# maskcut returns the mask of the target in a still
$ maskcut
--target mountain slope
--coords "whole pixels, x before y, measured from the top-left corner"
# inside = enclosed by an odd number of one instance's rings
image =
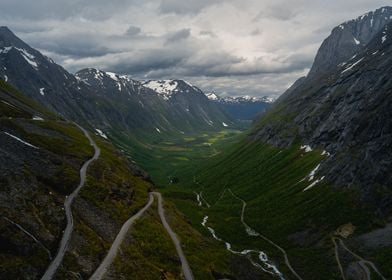
[[[384,26],[392,20],[392,7],[384,7],[361,16],[356,19],[345,22],[333,29],[331,34],[322,44],[317,54],[313,65],[308,76],[310,77],[327,72],[334,69],[337,65],[346,61],[365,47]]]
[[[348,186],[361,189],[363,199],[373,203],[382,199],[383,202],[379,205],[380,209],[390,207],[391,199],[387,194],[375,197],[378,189],[391,184],[390,171],[392,167],[390,150],[391,140],[391,114],[390,107],[392,101],[389,94],[392,86],[389,78],[392,72],[391,47],[391,24],[387,24],[367,45],[350,60],[336,67],[334,71],[327,74],[314,81],[309,79],[296,89],[293,93],[282,98],[274,110],[261,121],[258,128],[253,131],[253,138],[262,140],[268,143],[282,147],[289,146],[298,138],[304,144],[326,150],[331,156],[320,168],[320,172],[327,176],[328,180],[339,186]]]
[[[35,279],[41,276],[56,252],[65,222],[65,216],[62,208],[65,197],[75,189],[79,182],[79,168],[94,152],[80,129],[45,109],[20,93],[4,82],[0,80],[0,136],[1,146],[0,150],[1,196],[1,209],[2,217],[0,221],[2,247],[0,254],[0,276],[5,279]],[[147,191],[152,185],[142,177],[143,173],[133,166],[108,143],[96,139],[102,150],[102,156],[88,171],[87,183],[73,205],[73,212],[75,219],[75,229],[72,237],[71,248],[64,261],[60,275],[75,268],[83,274],[89,273],[100,260],[100,256],[111,241],[120,224],[128,217],[129,213],[141,207],[147,199]],[[76,263],[72,261],[76,254],[80,257]]]
[[[120,127],[124,130],[138,130],[158,132],[178,133],[182,131],[192,132],[204,129],[209,130],[215,130],[223,127],[222,122],[231,122],[229,118],[214,104],[209,101],[202,91],[195,87],[190,85],[184,81],[177,80],[169,81],[177,86],[167,88],[164,95],[157,86],[156,91],[148,87],[146,83],[133,80],[126,76],[122,76],[112,73],[108,73],[95,69],[90,68],[82,70],[76,73],[76,78],[89,86],[91,91],[98,95],[108,105],[98,109],[107,117],[118,115],[115,118],[116,126]],[[108,126],[108,121],[104,125]]]

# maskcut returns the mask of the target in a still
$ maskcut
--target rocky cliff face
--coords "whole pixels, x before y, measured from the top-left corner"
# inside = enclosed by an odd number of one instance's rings
[[[317,54],[313,65],[308,76],[309,77],[313,77],[319,74],[323,74],[331,70],[339,64],[348,61],[354,55],[364,48],[383,27],[392,20],[392,7],[384,7],[361,16],[356,19],[345,22],[333,29],[330,36],[323,42]]]
[[[320,174],[326,175],[328,180],[337,186],[359,189],[362,199],[384,212],[392,207],[392,200],[389,193],[392,180],[392,156],[391,152],[392,138],[392,99],[390,93],[392,89],[392,83],[390,77],[392,73],[392,23],[384,25],[362,48],[353,44],[351,49],[347,47],[342,55],[337,48],[330,52],[338,52],[336,62],[340,64],[333,66],[326,66],[317,72],[317,76],[313,73],[280,99],[272,111],[264,117],[253,132],[253,139],[260,139],[276,146],[287,147],[299,141],[302,145],[308,145],[313,149],[325,150],[330,155],[322,164],[320,168]],[[392,10],[388,8],[383,8],[360,18],[365,22],[358,20],[350,22],[348,25],[363,26],[370,21],[372,15]],[[346,61],[341,63],[348,56],[352,57]],[[374,25],[381,22],[374,19]],[[338,26],[333,32],[340,32]],[[312,69],[317,69],[322,65],[317,65]],[[319,52],[325,51],[323,46]],[[365,38],[358,36],[361,40]],[[323,55],[319,53],[319,58]]]

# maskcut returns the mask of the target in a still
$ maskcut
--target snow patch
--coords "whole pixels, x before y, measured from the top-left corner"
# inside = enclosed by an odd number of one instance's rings
[[[158,133],[161,133],[161,130],[159,128],[155,128]]]
[[[35,60],[35,56],[29,53],[27,50],[14,47],[20,52],[22,56],[33,68],[37,69],[38,67],[37,61],[36,63]]]
[[[305,153],[307,153],[313,151],[313,149],[308,145],[304,145],[300,147],[300,149],[305,151]]]
[[[98,134],[100,136],[105,139],[108,139],[107,135],[101,130],[96,128],[95,130]]]
[[[313,169],[307,177],[309,178],[309,181],[313,181],[314,179],[314,177],[316,173],[320,167],[320,164],[318,164],[315,169]]]
[[[40,93],[43,97],[45,94],[45,88],[40,88]]]
[[[4,132],[4,134],[5,134],[22,143],[30,147],[35,149],[39,149],[39,148],[21,139],[20,138],[13,135],[7,132]]]
[[[171,80],[160,80],[158,81],[148,81],[143,84],[143,86],[149,88],[158,93],[158,95],[162,97],[166,101],[170,99],[177,88],[179,84],[175,81]]]
[[[228,125],[224,122],[222,122],[222,124],[224,127],[228,127]]]
[[[209,100],[215,101],[221,99],[214,93],[207,93],[206,95]]]
[[[350,66],[341,72],[342,74],[346,72],[351,70],[362,61],[363,61],[364,58],[359,59],[357,62],[354,63]]]
[[[360,45],[361,43],[359,40],[354,37],[354,41],[356,45]]]
[[[318,179],[312,183],[307,187],[303,189],[303,193],[304,192],[312,188],[318,184],[322,181],[324,180],[325,176],[321,177],[323,178]]]
[[[41,117],[37,116],[33,116],[32,120],[39,121],[43,121],[45,120]]]
[[[15,106],[3,100],[1,100],[1,102],[9,106],[16,108]]]
[[[110,72],[106,72],[107,75],[112,79],[116,81],[119,81],[118,75],[116,73]]]

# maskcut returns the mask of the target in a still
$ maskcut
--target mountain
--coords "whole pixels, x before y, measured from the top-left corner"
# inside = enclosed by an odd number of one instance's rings
[[[0,81],[0,202],[1,213],[0,226],[0,279],[39,279],[55,255],[66,223],[63,203],[70,194],[75,191],[79,183],[79,170],[84,162],[92,157],[94,151],[82,130],[73,123],[67,121],[32,100],[16,90],[4,81]],[[123,155],[115,150],[111,144],[99,137],[91,135],[102,150],[102,154],[88,170],[90,175],[73,204],[74,230],[62,267],[56,276],[60,278],[69,278],[69,271],[77,270],[83,278],[89,276],[100,262],[103,255],[130,213],[142,207],[147,199],[147,192],[152,186],[145,174],[138,169]]]
[[[336,27],[332,30],[331,34],[322,44],[316,56],[312,67],[309,73],[308,77],[312,77],[332,70],[339,64],[348,61],[354,55],[364,48],[380,31],[388,23],[392,20],[392,7],[384,7],[368,13],[361,16],[356,19],[345,22]]]
[[[389,185],[391,181],[389,171],[392,167],[388,150],[390,143],[388,136],[391,132],[390,127],[390,113],[388,107],[391,101],[388,93],[391,88],[388,77],[391,73],[392,61],[388,55],[391,51],[389,31],[392,23],[388,23],[371,38],[369,43],[365,45],[360,49],[355,44],[350,52],[355,54],[345,62],[337,61],[338,65],[328,67],[329,71],[322,71],[317,78],[311,72],[307,79],[291,93],[282,97],[278,102],[278,106],[269,116],[283,116],[270,121],[268,115],[253,133],[255,139],[259,139],[277,146],[284,147],[291,146],[298,138],[305,145],[324,149],[333,156],[320,167],[320,171],[328,177],[325,177],[336,185],[356,187],[362,189],[362,196],[364,200],[375,202],[375,189],[369,188],[369,184],[374,184],[382,186]],[[381,20],[374,15],[379,15],[383,20],[386,10],[392,13],[392,9],[383,8],[345,24],[355,23],[359,26],[371,26],[370,15],[374,18],[373,26]],[[384,207],[389,208],[392,201],[384,196],[380,209]],[[319,50],[318,57],[325,51],[325,41]]]
[[[216,103],[234,119],[241,120],[247,120],[245,121],[254,120],[258,116],[264,113],[271,105],[274,101],[274,99],[270,97],[253,97],[245,95],[246,96],[232,97],[221,97],[214,92],[206,94],[208,98],[212,101]]]
[[[391,177],[392,171],[392,99],[390,94],[392,90],[392,23],[389,15],[392,8],[384,7],[334,28],[332,34],[321,45],[310,73],[296,82],[253,127],[247,137],[208,162],[196,171],[192,171],[194,180],[183,184],[193,191],[201,193],[210,206],[204,210],[207,224],[220,239],[230,243],[232,248],[256,250],[262,248],[277,269],[272,272],[278,279],[303,279],[366,279],[369,272],[372,278],[388,279],[392,277],[391,265],[392,247],[390,240],[392,201]],[[271,268],[264,262],[264,269]],[[361,43],[355,44],[354,37]]]
[[[18,38],[7,27],[0,27],[0,76],[30,97],[67,118],[77,121],[82,124],[103,130],[121,130],[135,133],[138,130],[167,133],[192,132],[200,130],[218,130],[224,127],[223,123],[232,124],[232,120],[215,104],[209,101],[201,90],[184,81],[176,80],[170,82],[177,85],[172,91],[169,86],[163,94],[159,87],[152,89],[153,81],[145,82],[133,80],[126,76],[108,73],[95,69],[84,69],[73,75],[36,50],[30,47]]]

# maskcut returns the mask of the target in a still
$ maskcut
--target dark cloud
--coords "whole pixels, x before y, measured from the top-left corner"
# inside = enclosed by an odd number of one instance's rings
[[[115,70],[117,72],[130,74],[137,75],[140,77],[152,71],[157,71],[165,69],[173,69],[181,64],[181,63],[188,55],[186,51],[181,52],[172,50],[148,50],[142,53],[135,53],[123,61],[119,61],[115,64],[110,65],[110,69]]]
[[[179,41],[184,40],[190,37],[191,35],[191,31],[189,28],[185,28],[170,34],[167,36],[166,43],[175,43]]]
[[[100,38],[97,38],[95,35],[88,32],[74,32],[76,33],[63,34],[59,34],[53,35],[56,40],[42,40],[42,32],[40,36],[35,33],[26,35],[29,40],[28,40],[34,47],[56,53],[60,55],[71,56],[80,58],[83,57],[93,57],[100,56],[111,53],[116,51],[111,49],[107,46],[101,44]]]
[[[125,33],[126,36],[135,36],[141,34],[142,30],[140,27],[136,26],[130,26]]]
[[[217,91],[232,95],[245,94],[253,95],[264,94],[278,95],[300,76],[304,75],[311,65],[316,52],[323,39],[329,34],[332,27],[376,8],[390,4],[390,0],[330,0],[327,5],[325,0],[189,0],[156,0],[152,1],[138,0],[33,0],[0,0],[0,25],[8,26],[30,45],[39,49],[72,72],[87,67],[95,67],[140,78],[185,78],[204,89]]]

